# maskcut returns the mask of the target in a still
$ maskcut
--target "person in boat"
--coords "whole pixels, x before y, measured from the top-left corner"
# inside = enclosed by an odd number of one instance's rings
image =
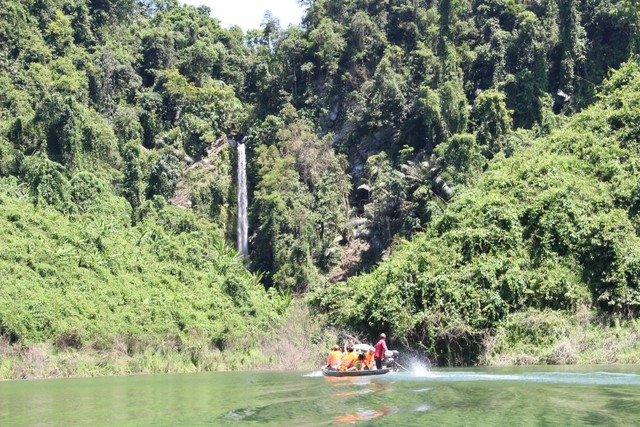
[[[348,370],[359,371],[364,370],[365,366],[365,355],[363,354],[359,354],[355,362],[353,367]]]
[[[375,347],[371,346],[367,352],[364,356],[364,370],[372,370],[376,368],[376,366],[374,358],[375,351]]]
[[[357,361],[357,356],[352,346],[348,346],[350,347],[347,347],[347,354],[343,355],[341,363],[339,369],[341,371],[354,370],[349,368],[352,368],[355,364],[356,359]]]
[[[375,349],[374,358],[377,369],[382,369],[382,365],[385,355],[387,351],[386,340],[386,334],[381,332],[379,342],[375,344]]]
[[[328,355],[326,368],[330,370],[338,370],[342,360],[342,353],[338,345],[334,345]]]

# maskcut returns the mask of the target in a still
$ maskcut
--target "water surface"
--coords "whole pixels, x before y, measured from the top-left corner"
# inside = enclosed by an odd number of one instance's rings
[[[264,372],[260,373],[240,372],[1,382],[0,387],[0,426],[115,425],[148,426],[197,425],[272,425],[309,426],[332,425],[444,425],[467,426],[547,425],[570,426],[590,425],[623,426],[638,425],[640,418],[640,367],[632,366],[477,369],[433,369],[358,378],[323,378],[320,372]]]

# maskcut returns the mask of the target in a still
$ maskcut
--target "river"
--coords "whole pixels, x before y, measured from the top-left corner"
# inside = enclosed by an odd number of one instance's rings
[[[417,369],[407,372],[352,379],[322,377],[321,372],[234,372],[70,379],[12,381],[0,382],[0,426],[95,426],[99,425],[164,426],[272,425],[277,426],[368,425],[414,426],[418,425],[483,426],[521,426],[525,425],[556,426],[630,426],[640,424],[640,366],[574,366],[568,367],[479,368],[471,369]]]

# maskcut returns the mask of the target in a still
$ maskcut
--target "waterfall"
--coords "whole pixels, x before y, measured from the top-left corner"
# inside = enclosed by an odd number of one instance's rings
[[[238,251],[245,259],[248,255],[248,217],[247,210],[248,206],[247,187],[246,164],[245,143],[244,139],[237,144],[238,157],[237,174],[238,189],[237,187],[238,201],[237,227]]]

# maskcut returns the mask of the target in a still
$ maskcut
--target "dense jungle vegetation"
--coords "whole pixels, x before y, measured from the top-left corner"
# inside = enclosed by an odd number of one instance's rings
[[[94,351],[112,356],[83,362],[96,367],[65,368],[63,374],[212,369],[267,366],[278,356],[264,353],[265,345],[282,326],[307,323],[292,318],[291,297],[300,294],[329,325],[369,338],[385,330],[397,344],[424,351],[437,363],[555,363],[640,361],[636,318],[640,307],[640,78],[640,1],[630,0],[300,0],[308,10],[300,25],[283,28],[269,12],[259,29],[222,28],[207,7],[181,6],[177,0],[3,0],[0,4],[0,361],[0,376],[17,376],[41,344],[50,355]],[[235,152],[232,141],[248,135],[250,255],[246,261],[234,250],[236,217]],[[308,340],[321,348],[332,333],[314,330]],[[610,350],[599,354],[594,345]]]

